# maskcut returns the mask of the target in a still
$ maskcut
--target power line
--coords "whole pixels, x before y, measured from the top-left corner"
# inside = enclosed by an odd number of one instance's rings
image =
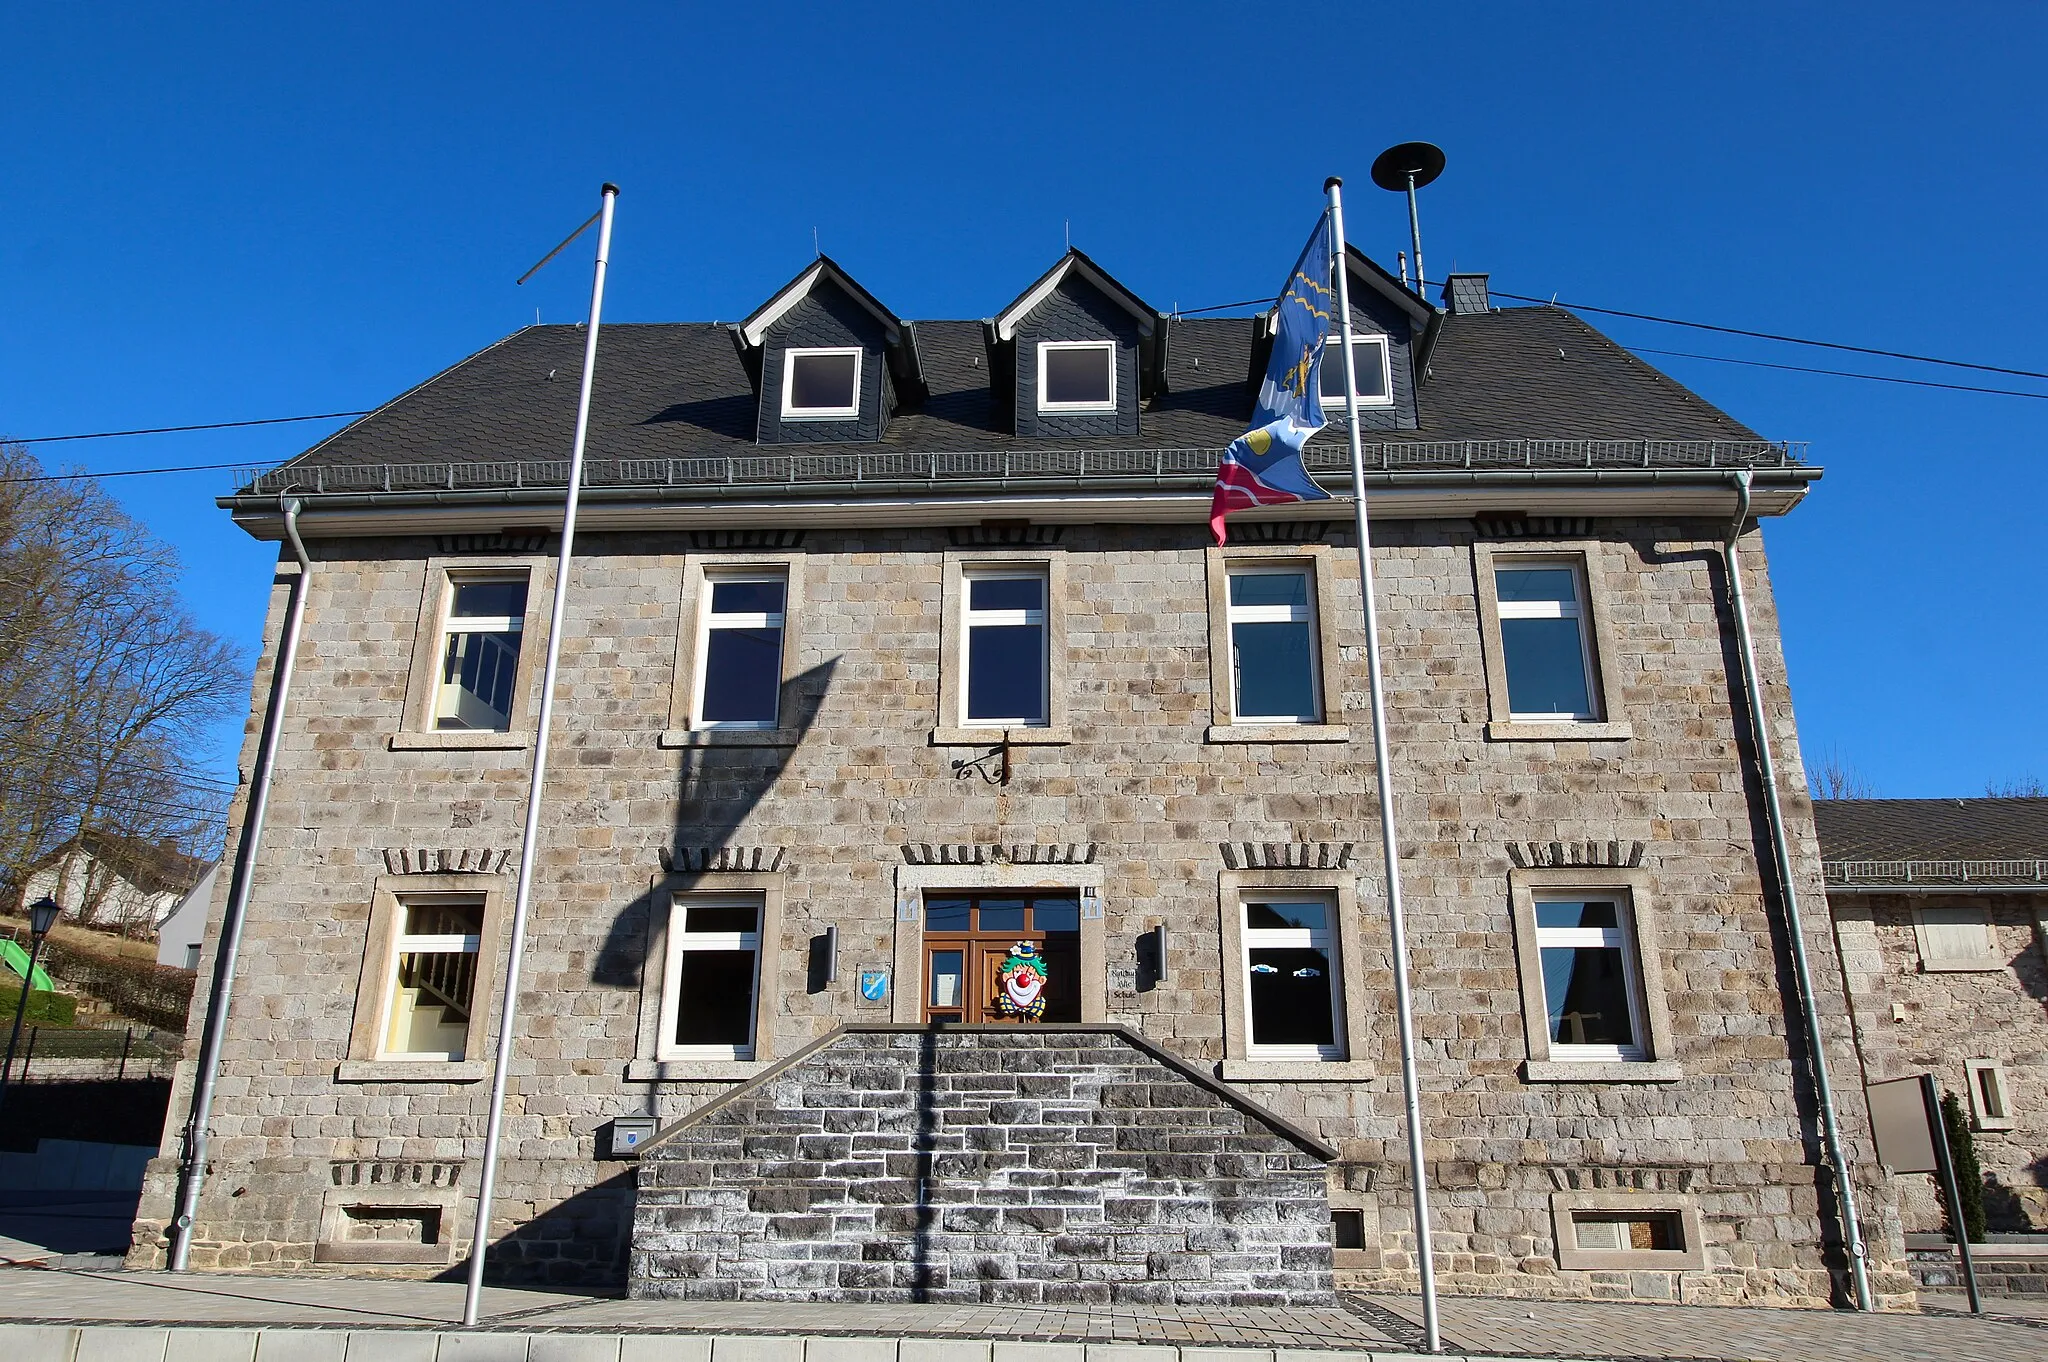
[[[99,479],[206,471],[217,471],[247,468],[247,460],[234,463],[156,467],[98,472],[86,471],[0,479],[0,486],[29,484],[84,479]]]
[[[127,430],[24,438],[0,437],[0,444],[32,444],[236,428],[311,421],[360,417],[371,413],[365,410],[284,417]]]
[[[2048,400],[2048,393],[2044,393],[1945,383],[1933,381],[1783,364],[1642,347],[1628,347],[1636,352],[1787,371],[1950,390]]]

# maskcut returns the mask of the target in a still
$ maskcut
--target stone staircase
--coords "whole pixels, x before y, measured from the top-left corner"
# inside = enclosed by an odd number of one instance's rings
[[[1972,1243],[1972,1257],[1980,1294],[1987,1297],[2028,1297],[2048,1301],[2048,1235],[1991,1235],[1986,1243]],[[1907,1235],[1908,1263],[1918,1290],[1947,1294],[1962,1293],[1965,1289],[1958,1253],[1945,1236],[1929,1234]]]
[[[1331,1229],[1324,1170],[1337,1152],[1121,1026],[844,1027],[664,1131],[640,1152],[629,1287],[634,1298],[888,1302],[1301,1306],[1333,1303]]]

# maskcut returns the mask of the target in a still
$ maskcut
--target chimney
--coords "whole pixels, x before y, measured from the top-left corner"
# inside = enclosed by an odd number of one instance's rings
[[[1488,275],[1484,273],[1451,273],[1443,286],[1442,298],[1449,312],[1455,315],[1484,313],[1490,310]]]

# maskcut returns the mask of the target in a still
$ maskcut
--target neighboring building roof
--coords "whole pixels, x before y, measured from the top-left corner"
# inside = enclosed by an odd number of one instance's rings
[[[195,886],[211,863],[179,852],[173,847],[133,837],[89,829],[55,847],[34,864],[32,871],[56,864],[75,851],[88,856],[111,869],[147,894],[185,894]]]
[[[1782,454],[1765,456],[1762,437],[1560,308],[1534,307],[1444,316],[1419,394],[1419,428],[1384,437],[1401,441],[1502,440],[1729,442],[1755,445],[1763,462],[1783,463]],[[1122,448],[1219,450],[1243,432],[1254,405],[1250,366],[1256,320],[1195,318],[1172,321],[1164,391],[1143,411],[1141,438],[1021,440],[1008,432],[992,396],[986,327],[980,321],[925,321],[915,326],[929,398],[895,412],[880,443],[805,446],[804,453]],[[571,442],[584,340],[581,326],[549,325],[523,328],[350,425],[293,460],[294,468],[430,464],[474,465],[559,460]],[[607,324],[592,398],[591,457],[627,460],[784,453],[755,444],[756,397],[727,325],[714,323]],[[1315,442],[1335,447],[1344,438],[1334,426]]]
[[[2048,883],[2048,798],[2024,798],[1818,800],[1814,803],[1816,827],[1829,885],[1875,884]]]

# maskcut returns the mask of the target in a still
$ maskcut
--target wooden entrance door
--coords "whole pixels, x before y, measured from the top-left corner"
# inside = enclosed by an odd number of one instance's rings
[[[923,1018],[929,1022],[998,1023],[1029,1020],[1004,1014],[999,1007],[1001,965],[1018,943],[1037,946],[1049,975],[1043,995],[1047,1004],[1042,1022],[1079,1022],[1079,898],[1074,891],[1010,891],[1002,893],[931,893],[925,899]]]

